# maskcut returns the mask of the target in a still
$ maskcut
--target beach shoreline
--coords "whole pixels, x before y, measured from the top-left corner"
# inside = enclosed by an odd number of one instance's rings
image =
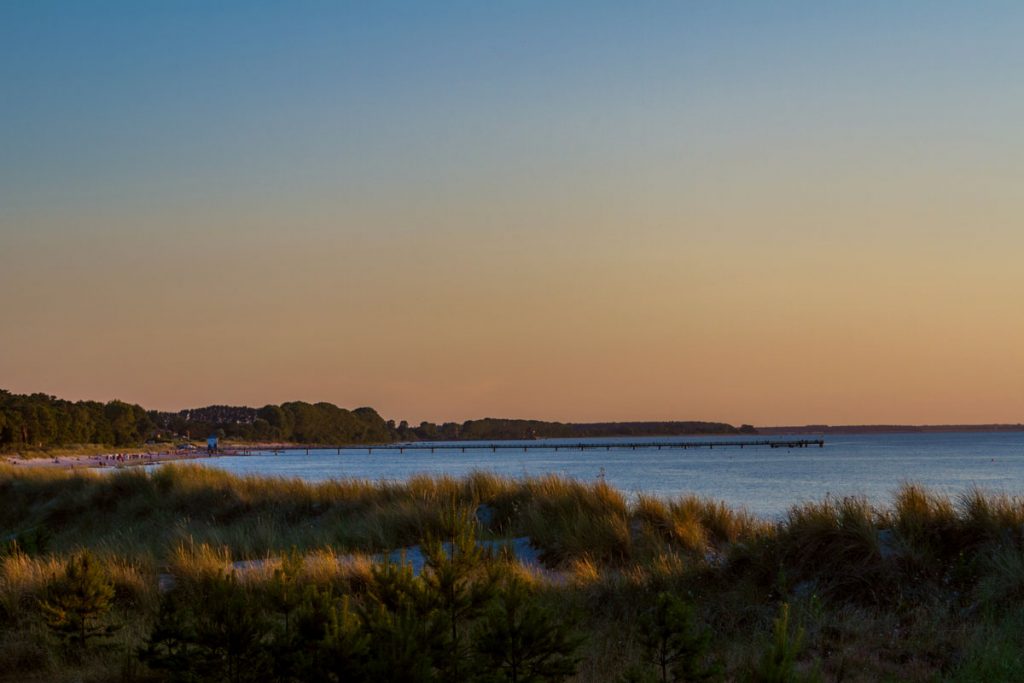
[[[75,452],[76,448],[61,449],[56,452],[32,451],[25,453],[0,453],[0,462],[12,465],[36,468],[73,469],[143,466],[168,462],[193,460],[216,457],[253,455],[258,452],[277,451],[302,447],[297,444],[285,442],[240,443],[231,442],[211,452],[204,446],[193,446],[189,448],[161,448],[155,446],[148,450],[144,447],[130,448],[119,450],[112,449],[108,452]]]
[[[167,462],[189,460],[235,454],[226,452],[210,453],[203,451],[157,451],[134,453],[113,452],[108,454],[77,454],[42,457],[26,458],[19,456],[4,456],[4,460],[9,464],[20,467],[33,468],[66,469],[97,469],[152,465]]]

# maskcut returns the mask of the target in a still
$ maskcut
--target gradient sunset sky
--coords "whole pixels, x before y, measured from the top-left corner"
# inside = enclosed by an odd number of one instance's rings
[[[386,418],[441,421],[496,416],[567,420],[702,419],[755,424],[1024,422],[1024,3],[1016,2],[83,2],[7,1],[0,10],[0,388],[174,409],[217,403],[260,405],[294,399],[374,406]]]

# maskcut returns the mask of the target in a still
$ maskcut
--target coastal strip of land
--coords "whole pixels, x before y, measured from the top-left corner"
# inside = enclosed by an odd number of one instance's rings
[[[117,452],[101,454],[63,454],[50,457],[23,457],[12,455],[3,456],[5,461],[14,466],[37,469],[78,469],[135,466],[142,466],[166,462],[189,460],[212,457],[216,454],[198,450],[174,450],[170,451]],[[234,453],[223,452],[215,455],[229,455]]]
[[[824,439],[776,439],[775,440],[719,441],[596,442],[554,443],[490,442],[447,444],[420,443],[320,446],[277,444],[243,445],[221,449],[206,450],[195,447],[160,451],[123,452],[90,454],[61,454],[50,457],[21,458],[7,455],[7,462],[13,465],[23,464],[29,467],[73,469],[156,465],[160,463],[214,457],[251,455],[262,452],[278,452],[291,449],[310,451],[368,451],[423,451],[448,450],[464,452],[468,450],[559,450],[638,450],[740,448],[752,447],[788,448],[824,447]]]

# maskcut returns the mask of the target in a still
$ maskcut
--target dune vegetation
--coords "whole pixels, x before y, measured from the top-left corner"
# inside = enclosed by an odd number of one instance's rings
[[[510,480],[479,472],[463,479],[419,477],[400,483],[337,481],[315,484],[294,480],[236,476],[195,466],[165,465],[150,471],[137,468],[110,472],[0,468],[0,531],[4,536],[0,570],[0,676],[8,680],[160,681],[537,680],[619,681],[1018,680],[1024,677],[1024,503],[1015,498],[968,490],[955,500],[906,484],[885,509],[852,497],[795,505],[783,519],[770,522],[692,495],[670,500],[626,496],[600,481],[586,483],[555,477]],[[480,541],[527,537],[543,565],[527,564]],[[387,553],[403,547],[424,557],[417,569]]]

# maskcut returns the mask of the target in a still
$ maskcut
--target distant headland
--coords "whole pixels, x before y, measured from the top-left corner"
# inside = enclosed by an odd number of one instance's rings
[[[370,407],[347,409],[328,403],[289,402],[259,407],[216,405],[173,412],[155,411],[121,401],[69,401],[42,393],[16,394],[0,389],[0,450],[8,452],[94,445],[121,447],[202,439],[211,435],[241,443],[322,444],[354,444],[435,441],[668,436],[704,436],[806,434],[839,434],[1024,431],[1023,424],[947,425],[819,425],[757,427],[705,421],[644,421],[576,423],[520,419],[490,418],[443,423],[421,422],[414,426],[405,421],[386,420]]]
[[[356,444],[438,440],[496,440],[550,438],[591,438],[625,436],[733,435],[757,433],[753,426],[700,421],[567,423],[532,420],[490,418],[438,424],[424,421],[414,426],[405,421],[384,420],[372,407],[361,407],[350,410],[328,403],[288,402],[259,408],[217,405],[171,412],[155,411],[121,401],[69,401],[41,393],[22,395],[0,390],[0,451],[15,451],[97,445],[134,448],[145,443],[169,443],[206,438],[209,434],[234,442],[313,444]]]
[[[934,425],[818,425],[756,427],[756,432],[763,435],[800,434],[864,434],[887,433],[921,433],[966,432],[993,432],[1024,431],[1024,424],[968,424]]]

